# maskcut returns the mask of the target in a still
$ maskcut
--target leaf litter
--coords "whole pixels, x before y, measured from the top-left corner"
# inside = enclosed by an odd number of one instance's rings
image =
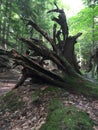
[[[66,92],[67,91],[62,91],[60,88],[60,91],[51,91],[43,92],[49,87],[46,85],[37,85],[35,84],[31,85],[25,83],[24,85],[20,87],[16,90],[14,90],[16,95],[20,98],[17,100],[21,100],[25,102],[21,109],[19,109],[17,108],[16,110],[12,111],[7,108],[3,110],[0,110],[0,130],[39,130],[42,125],[43,124],[45,123],[48,113],[48,109],[49,103],[53,98],[57,98],[61,100],[65,106],[75,105],[78,109],[86,111],[86,112],[94,122],[95,123],[94,130],[98,130],[98,100],[96,100],[92,98],[88,98],[82,95],[78,95]],[[14,87],[14,86],[16,82],[16,79],[13,80],[13,73],[10,77],[8,73],[8,77],[11,79],[6,79],[6,82],[4,82],[5,80],[5,76],[4,79],[2,77],[4,77],[0,75],[0,93],[1,97],[7,94],[5,93],[9,91]],[[32,99],[32,95],[37,89],[37,96],[33,101]],[[0,104],[5,104],[5,102],[0,99]],[[39,90],[40,88],[40,92]],[[8,98],[7,100],[9,100]],[[7,75],[6,76],[7,78]]]

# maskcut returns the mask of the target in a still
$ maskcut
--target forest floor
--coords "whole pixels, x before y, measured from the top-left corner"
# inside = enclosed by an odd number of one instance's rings
[[[52,98],[58,99],[66,106],[74,105],[76,107],[80,110],[86,111],[86,112],[93,121],[94,121],[95,125],[93,126],[94,130],[98,130],[98,100],[93,99],[91,98],[85,97],[82,95],[78,95],[64,91],[58,88],[54,88],[54,90],[51,89],[52,88],[44,84],[40,85],[34,84],[30,84],[27,80],[24,85],[20,86],[18,89],[14,90],[12,90],[12,89],[17,82],[18,79],[20,74],[13,71],[9,71],[7,72],[0,73],[0,104],[4,104],[1,106],[0,107],[0,130],[39,130],[43,123],[44,124],[45,123],[48,113],[48,107],[50,102]],[[10,91],[13,92],[13,93],[8,92]],[[56,90],[59,89],[59,91]],[[12,101],[13,98],[13,103]],[[6,98],[7,96],[7,100]]]

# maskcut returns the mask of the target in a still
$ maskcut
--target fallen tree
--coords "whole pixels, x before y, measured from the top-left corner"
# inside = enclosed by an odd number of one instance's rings
[[[54,24],[53,29],[53,37],[49,36],[47,32],[46,32],[41,28],[32,20],[23,18],[23,20],[27,21],[27,26],[31,24],[32,28],[39,32],[50,44],[51,45],[51,49],[47,48],[43,42],[42,40],[33,38],[28,39],[23,37],[19,38],[21,41],[28,45],[29,49],[30,49],[31,53],[30,55],[26,56],[20,54],[16,51],[15,50],[3,52],[0,52],[6,55],[6,53],[9,57],[13,59],[16,65],[21,65],[24,67],[22,71],[22,76],[20,80],[16,85],[15,88],[19,87],[28,77],[31,77],[33,81],[35,81],[39,83],[46,83],[52,85],[57,86],[72,92],[77,93],[83,94],[87,96],[90,96],[98,98],[98,83],[95,83],[84,78],[81,73],[79,69],[78,63],[74,50],[75,45],[77,41],[77,38],[83,34],[81,33],[79,33],[74,36],[69,36],[69,31],[67,23],[65,14],[63,10],[64,9],[59,9],[59,8],[55,3],[56,9],[48,11],[48,13],[55,12],[56,12],[59,14],[57,19],[56,17],[52,18],[53,21],[57,23],[58,24]],[[46,59],[52,61],[57,67],[57,72],[54,72],[46,69],[43,64]],[[38,58],[39,56],[39,60],[35,60],[34,58],[35,54]],[[61,26],[59,30],[57,30],[57,25]]]

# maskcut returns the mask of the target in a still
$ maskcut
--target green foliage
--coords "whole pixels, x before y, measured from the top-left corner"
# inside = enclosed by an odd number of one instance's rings
[[[96,0],[82,0],[85,5],[89,7],[91,7],[91,4],[98,4],[98,1]]]
[[[63,129],[70,130],[93,130],[93,123],[86,113],[82,111],[80,111],[76,108],[73,106],[69,106],[69,105],[65,107],[59,100],[55,99],[53,99],[50,104],[49,109],[49,113],[46,123],[42,125],[41,129],[39,130],[59,130]]]
[[[2,31],[0,31],[0,47],[7,49],[5,48],[5,44],[8,49],[13,48],[14,48],[19,51],[23,53],[27,48],[27,46],[24,46],[18,39],[18,37],[30,37],[30,34],[33,33],[33,32],[29,31],[31,30],[31,27],[27,26],[29,27],[26,26],[26,22],[21,19],[21,17],[30,18],[32,19],[40,25],[43,29],[47,31],[52,35],[52,28],[53,22],[52,24],[51,17],[54,15],[48,15],[47,12],[50,9],[54,8],[54,0],[48,0],[50,1],[42,0],[4,0],[1,2],[0,9],[0,29],[1,27]],[[36,37],[41,39],[42,37],[34,30],[34,35],[35,39]],[[60,0],[55,1],[58,3],[60,3]]]
[[[26,22],[21,19],[21,17],[30,18],[31,18],[36,22],[46,31],[52,36],[53,21],[51,21],[51,16],[52,18],[55,14],[56,13],[47,14],[47,11],[55,8],[54,4],[54,1],[60,6],[63,7],[62,3],[58,0],[56,1],[54,0],[48,0],[50,1],[42,0],[18,0],[4,0],[1,2],[0,9],[1,7],[0,14],[0,29],[1,27],[0,36],[0,47],[6,48],[5,47],[7,46],[8,49],[13,48],[23,53],[27,48],[27,46],[23,45],[18,39],[18,37],[30,37],[31,32],[34,36],[36,38],[42,39],[42,36],[34,30],[34,33],[30,31],[32,27],[28,26],[27,28],[26,23]],[[97,44],[98,38],[98,22],[97,24],[98,18],[97,20],[98,12],[98,5],[97,5],[93,7],[95,8],[88,7],[82,10],[75,16],[69,19],[69,24],[70,34],[73,35],[80,31],[84,33],[83,34],[79,42],[80,43],[76,45],[76,51],[80,53],[79,48],[79,44],[80,46],[82,51],[81,52],[83,59],[87,59],[85,58],[88,57],[90,48],[91,47],[92,37],[92,29],[93,17],[95,18],[94,33],[94,38],[95,44]],[[50,47],[46,40],[45,43],[49,47]],[[89,0],[87,1],[90,2]],[[87,52],[86,50],[87,47]]]
[[[98,6],[97,4],[94,8],[88,7],[87,7],[83,9],[75,16],[69,19],[69,27],[71,34],[72,35],[77,34],[75,33],[81,32],[83,33],[80,39],[79,38],[79,43],[80,44],[76,44],[76,49],[78,53],[80,53],[79,49],[79,45],[80,45],[81,52],[83,60],[84,59],[90,58],[89,57],[92,44],[92,41],[94,41],[94,45],[95,47],[97,46],[98,38],[98,22],[97,24],[98,17],[97,19],[98,13]]]

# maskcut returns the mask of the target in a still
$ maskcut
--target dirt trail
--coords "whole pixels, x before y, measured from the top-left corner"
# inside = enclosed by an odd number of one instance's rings
[[[6,72],[0,73],[0,95],[1,95],[9,91],[14,87],[18,80],[20,74],[18,72],[12,71],[8,71]]]

